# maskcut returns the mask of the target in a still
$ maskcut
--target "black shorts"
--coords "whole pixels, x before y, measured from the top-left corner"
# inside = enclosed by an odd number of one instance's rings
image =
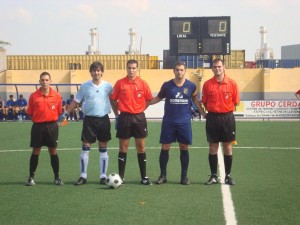
[[[58,139],[58,126],[56,122],[46,122],[42,123],[33,123],[31,131],[31,138],[30,147],[37,148],[44,146],[55,148],[57,147]]]
[[[206,131],[207,141],[210,142],[214,143],[223,142],[231,142],[235,140],[236,132],[235,120],[233,112],[225,113],[213,113],[209,112],[206,117]]]
[[[129,139],[130,137],[139,138],[143,138],[147,137],[148,132],[147,129],[147,123],[146,118],[144,113],[135,114],[125,113],[121,113],[119,116],[118,121],[118,125],[117,130],[116,137],[122,139]]]
[[[83,123],[83,127],[81,137],[81,141],[91,143],[95,143],[96,141],[97,140],[101,142],[107,142],[112,139],[111,138],[111,133],[110,131],[111,127],[110,120],[108,115],[102,117],[84,116]]]

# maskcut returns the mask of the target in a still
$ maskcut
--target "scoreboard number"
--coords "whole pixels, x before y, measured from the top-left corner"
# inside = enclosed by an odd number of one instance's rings
[[[169,25],[170,33],[169,31],[170,45],[170,55],[229,55],[231,51],[230,48],[230,17],[173,17],[169,18]]]

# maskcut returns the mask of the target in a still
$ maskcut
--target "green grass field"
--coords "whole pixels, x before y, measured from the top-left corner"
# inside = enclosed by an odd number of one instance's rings
[[[60,173],[65,185],[56,187],[53,183],[53,176],[48,153],[46,149],[42,151],[35,179],[36,185],[30,188],[24,185],[28,175],[29,159],[31,152],[29,145],[31,122],[1,122],[0,127],[0,204],[0,224],[6,225],[19,224],[37,225],[52,224],[59,225],[126,224],[133,225],[137,224],[196,225],[219,225],[226,224],[223,207],[222,184],[210,186],[203,185],[209,177],[208,150],[205,134],[205,122],[193,122],[193,144],[190,149],[190,155],[189,178],[192,185],[184,186],[179,184],[180,174],[180,164],[177,144],[173,144],[168,165],[168,183],[163,185],[144,186],[139,184],[140,179],[136,153],[133,140],[129,151],[125,175],[126,183],[116,190],[111,190],[99,184],[99,154],[95,144],[91,150],[88,174],[88,184],[79,187],[72,185],[79,177],[79,155],[81,151],[80,135],[82,123],[75,122],[61,128],[59,140]],[[300,166],[300,121],[294,121],[283,122],[277,121],[267,122],[259,121],[237,121],[237,137],[238,145],[234,147],[234,155],[232,175],[237,184],[230,188],[237,224],[246,225],[291,225],[300,224],[300,180],[299,176]],[[160,122],[149,122],[148,126],[149,134],[147,141],[147,165],[148,175],[154,182],[159,174],[159,167],[158,160],[160,149],[159,141]],[[113,139],[109,143],[109,173],[117,172],[118,141],[115,137],[115,131],[112,130]]]

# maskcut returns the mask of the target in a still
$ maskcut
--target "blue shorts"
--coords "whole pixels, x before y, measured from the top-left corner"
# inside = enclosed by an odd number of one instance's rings
[[[169,122],[163,121],[161,126],[160,143],[163,144],[169,144],[173,142],[178,142],[182,144],[192,145],[192,128],[191,123],[183,123],[177,124],[179,123]]]

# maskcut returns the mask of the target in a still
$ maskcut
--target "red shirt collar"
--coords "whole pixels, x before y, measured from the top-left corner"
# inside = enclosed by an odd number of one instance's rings
[[[224,74],[224,78],[222,82],[220,83],[228,83],[228,76],[227,78],[226,74]],[[219,83],[216,78],[215,76],[214,79],[215,83]]]
[[[46,96],[53,96],[54,91],[53,88],[49,87],[49,94]],[[41,86],[39,89],[39,93],[42,95],[44,95],[42,91],[41,90]]]

